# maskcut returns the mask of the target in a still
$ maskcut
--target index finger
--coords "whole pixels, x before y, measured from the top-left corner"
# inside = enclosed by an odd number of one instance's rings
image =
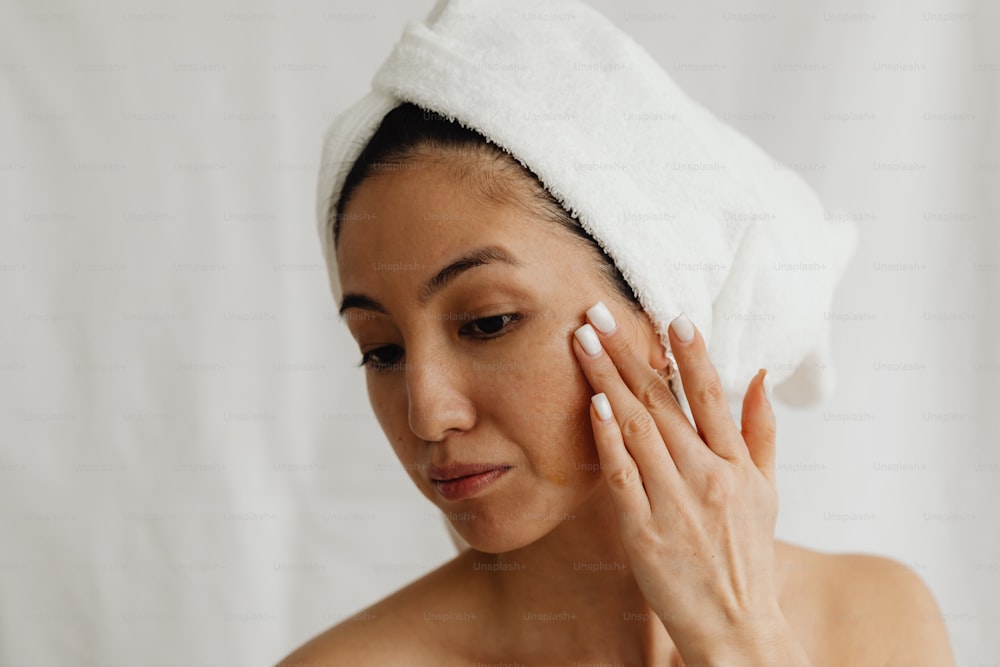
[[[673,395],[668,384],[645,359],[641,358],[605,304],[600,301],[587,312],[587,318],[598,332],[602,344],[608,352],[622,379],[630,390],[646,408],[656,423],[662,439],[679,469],[706,464],[710,460],[706,455],[706,448],[691,423],[681,409]]]

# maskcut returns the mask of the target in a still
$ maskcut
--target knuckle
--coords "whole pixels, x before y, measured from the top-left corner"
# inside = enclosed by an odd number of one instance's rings
[[[644,438],[653,434],[656,429],[655,423],[647,412],[637,410],[627,414],[622,423],[621,429],[624,438],[631,439]]]
[[[652,525],[646,525],[638,527],[632,537],[633,541],[641,553],[655,553],[661,544],[661,536]]]
[[[776,421],[772,418],[767,418],[753,417],[746,413],[744,413],[741,419],[741,434],[745,441],[750,436],[773,444],[776,440]]]
[[[705,380],[695,391],[696,398],[703,404],[708,404],[721,402],[725,402],[725,393],[720,379],[715,372],[710,377]]]
[[[619,329],[614,335],[610,337],[608,341],[611,346],[613,346],[616,356],[627,357],[636,356],[634,345],[628,337],[623,335],[618,335],[623,330]]]
[[[767,442],[773,443],[776,439],[776,424],[772,421],[765,422],[760,428],[759,432],[762,438]]]
[[[623,466],[612,471],[608,475],[607,480],[609,485],[613,490],[622,491],[630,489],[636,484],[640,482],[638,468],[633,464]]]
[[[641,402],[650,407],[659,408],[667,407],[674,400],[672,392],[666,382],[658,376],[642,387],[638,396]]]
[[[704,497],[706,502],[713,507],[723,507],[729,504],[735,492],[735,482],[732,475],[726,470],[713,467],[706,472],[704,479]]]

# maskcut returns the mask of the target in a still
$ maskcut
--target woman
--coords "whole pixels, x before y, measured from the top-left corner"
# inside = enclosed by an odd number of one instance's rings
[[[445,514],[471,550],[311,641],[281,664],[625,664],[946,665],[951,659],[944,630],[927,589],[906,567],[881,557],[822,554],[773,540],[777,501],[774,483],[774,418],[764,390],[764,374],[753,376],[744,399],[741,430],[732,421],[698,331],[681,318],[671,326],[671,345],[698,429],[683,416],[659,371],[671,362],[619,271],[518,163],[468,130],[432,119],[412,104],[391,112],[350,176],[341,198],[336,234],[344,317],[363,354],[370,400],[379,422],[416,487]],[[497,247],[440,275],[444,258],[459,258],[480,247]],[[590,357],[582,344],[596,341],[602,352]],[[597,410],[610,407],[613,417],[605,423]],[[487,470],[455,483],[440,480]],[[433,290],[421,291],[429,279],[440,274]],[[613,320],[619,325],[612,334],[602,333]]]
[[[441,567],[314,638],[281,662],[285,665],[952,665],[947,637],[931,592],[913,572],[895,561],[874,556],[822,554],[776,540],[775,424],[765,370],[748,379],[739,426],[730,413],[722,383],[698,326],[682,314],[669,325],[669,353],[657,328],[615,263],[530,171],[479,133],[405,102],[386,114],[344,179],[331,207],[340,311],[360,349],[373,411],[402,465],[423,495],[440,508],[469,549]]]

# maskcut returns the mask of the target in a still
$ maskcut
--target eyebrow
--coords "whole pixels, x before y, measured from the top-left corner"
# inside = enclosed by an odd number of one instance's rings
[[[440,270],[422,286],[418,299],[420,305],[425,306],[433,296],[462,274],[470,269],[489,264],[501,263],[520,268],[524,264],[500,246],[490,245],[480,247],[466,253]],[[384,306],[376,300],[366,295],[358,293],[347,293],[344,297],[338,312],[342,319],[345,311],[350,308],[356,308],[375,311],[384,314],[388,314]]]

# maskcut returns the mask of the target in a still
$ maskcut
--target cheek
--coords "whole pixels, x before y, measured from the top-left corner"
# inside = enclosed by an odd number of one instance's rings
[[[471,367],[476,379],[469,397],[475,403],[481,419],[488,419],[500,432],[500,436],[518,446],[534,473],[557,487],[574,488],[593,484],[599,461],[589,415],[590,398],[594,392],[582,371],[571,344],[573,332],[580,324],[563,322],[553,324],[501,354],[483,354]],[[419,453],[408,427],[408,409],[404,391],[400,399],[389,386],[380,385],[376,389],[368,385],[368,398],[383,432],[391,435],[390,445],[410,476],[417,483],[421,471],[412,469]]]
[[[393,396],[393,390],[389,386],[381,385],[375,390],[369,382],[367,389],[369,401],[378,422],[390,445],[400,462],[406,467],[406,471],[412,478],[422,472],[414,469],[413,463],[416,459],[417,453],[412,434],[409,429],[408,407],[404,391],[401,399]]]
[[[560,487],[576,486],[586,481],[592,482],[598,461],[589,414],[590,398],[593,392],[570,345],[572,332],[578,325],[551,330],[545,339],[532,346],[527,357],[521,359],[494,385],[494,395],[502,398],[492,405],[491,410],[501,410],[508,425],[505,435],[523,447],[537,474]]]

